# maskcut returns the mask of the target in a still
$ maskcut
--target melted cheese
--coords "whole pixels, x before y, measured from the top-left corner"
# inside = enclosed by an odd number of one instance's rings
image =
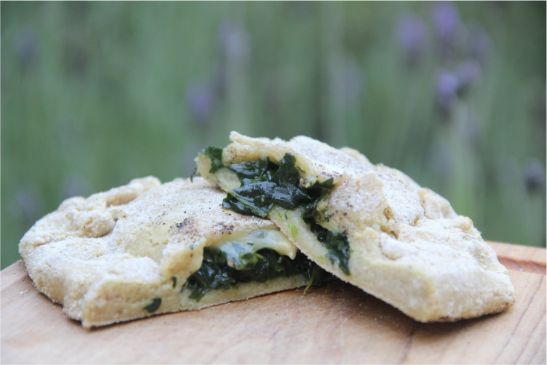
[[[229,258],[233,252],[241,252],[241,250],[255,252],[261,249],[270,249],[276,251],[278,254],[290,257],[292,260],[296,257],[297,249],[279,230],[269,229],[265,229],[261,230],[256,230],[246,234],[234,237],[235,236],[230,236],[217,242],[213,246],[227,254]]]
[[[239,178],[237,174],[227,168],[223,167],[218,170],[215,174],[218,180],[219,186],[225,191],[230,191],[240,187],[241,183]]]

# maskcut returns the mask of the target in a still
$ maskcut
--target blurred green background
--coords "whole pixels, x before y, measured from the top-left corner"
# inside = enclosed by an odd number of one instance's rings
[[[305,134],[338,146],[348,145],[363,152],[372,161],[396,167],[447,197],[459,213],[472,217],[486,239],[545,247],[545,2],[408,3],[131,3],[119,2],[21,3],[1,2],[1,42],[2,195],[1,210],[2,268],[18,259],[17,242],[36,219],[56,208],[63,199],[75,195],[86,195],[128,182],[132,178],[151,174],[166,180],[191,174],[194,155],[205,145],[225,146],[230,129],[255,136],[284,137]]]

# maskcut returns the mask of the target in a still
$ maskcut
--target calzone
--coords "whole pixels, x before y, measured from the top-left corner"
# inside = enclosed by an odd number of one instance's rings
[[[317,273],[318,267],[307,260],[271,221],[238,213],[222,208],[223,193],[201,178],[176,180],[162,184],[154,176],[133,180],[127,185],[92,195],[87,198],[77,197],[66,200],[57,209],[40,220],[20,240],[19,249],[29,275],[37,289],[56,303],[61,303],[66,314],[86,327],[100,326],[161,313],[198,309],[213,305],[306,285]]]
[[[458,215],[446,199],[429,189],[420,186],[401,171],[379,164],[374,164],[358,151],[348,148],[337,149],[311,138],[300,136],[287,141],[279,139],[253,138],[232,132],[230,136],[231,143],[222,149],[210,147],[195,157],[199,174],[227,192],[222,205],[227,209],[252,216],[270,219],[309,259],[341,279],[394,306],[411,317],[421,322],[458,320],[503,311],[514,302],[514,289],[506,269],[498,260],[494,251],[483,239],[470,218]]]

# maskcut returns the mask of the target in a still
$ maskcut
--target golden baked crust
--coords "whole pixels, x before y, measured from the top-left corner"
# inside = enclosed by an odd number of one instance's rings
[[[300,210],[291,211],[277,207],[270,212],[269,217],[311,260],[340,278],[391,304],[418,321],[450,321],[503,311],[514,302],[514,290],[505,267],[499,263],[494,252],[484,241],[470,219],[455,213],[447,200],[429,189],[421,187],[401,171],[381,165],[375,165],[357,151],[347,148],[337,149],[303,135],[284,142],[280,139],[252,138],[233,132],[230,136],[231,143],[222,151],[224,164],[268,158],[277,164],[287,152],[296,157],[296,166],[301,172],[301,183],[306,186],[332,178],[335,184],[332,192],[318,204],[318,208],[326,219],[318,224],[332,231],[346,234],[350,245],[349,276],[327,259],[327,250],[316,238],[302,219]],[[221,187],[225,185],[219,175],[210,174],[208,160],[201,154],[196,160],[200,174]]]
[[[179,179],[162,184],[154,176],[133,180],[129,184],[84,198],[78,197],[65,200],[56,211],[43,217],[20,240],[19,249],[29,274],[37,288],[55,302],[61,303],[67,316],[81,321],[85,327],[98,326],[152,315],[144,308],[156,298],[161,298],[161,304],[154,314],[199,308],[305,285],[305,278],[299,275],[274,279],[263,283],[241,283],[230,289],[211,291],[199,301],[189,299],[189,290],[181,290],[189,275],[201,267],[203,248],[231,235],[243,234],[259,229],[277,229],[270,221],[242,215],[222,209],[221,204],[224,194],[199,177],[193,181]],[[172,276],[177,278],[174,288]]]

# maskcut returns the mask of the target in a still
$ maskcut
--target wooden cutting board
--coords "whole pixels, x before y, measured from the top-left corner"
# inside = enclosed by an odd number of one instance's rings
[[[334,283],[303,295],[302,290],[294,290],[214,307],[200,311],[164,315],[90,331],[64,316],[60,306],[55,305],[34,289],[20,261],[2,271],[1,284],[1,363],[282,363],[539,363],[546,362],[545,287],[545,249],[493,243],[494,247],[503,263],[509,268],[517,294],[516,304],[507,312],[478,319],[445,324],[423,324],[416,322],[390,306],[349,285]]]

